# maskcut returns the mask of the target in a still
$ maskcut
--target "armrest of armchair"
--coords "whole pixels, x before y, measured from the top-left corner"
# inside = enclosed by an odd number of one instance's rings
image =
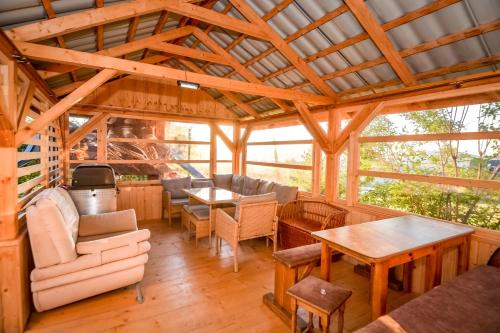
[[[215,234],[220,237],[228,241],[237,241],[238,237],[238,230],[239,226],[238,222],[225,211],[220,208],[216,210],[216,217]]]
[[[120,211],[91,215],[84,215],[80,216],[79,227],[79,236],[90,236],[109,233],[125,231],[133,231],[137,230],[137,222],[134,208]]]
[[[280,219],[296,217],[299,213],[299,204],[298,200],[294,200],[282,205],[279,213],[279,217]]]
[[[163,190],[162,193],[162,202],[163,208],[168,207],[168,206],[171,202],[172,198],[171,196],[171,192],[166,190]]]
[[[108,250],[139,243],[143,241],[147,241],[150,237],[150,231],[147,229],[142,229],[115,236],[108,237],[90,241],[82,242],[78,242],[76,245],[76,251],[79,255],[90,254],[97,254]]]

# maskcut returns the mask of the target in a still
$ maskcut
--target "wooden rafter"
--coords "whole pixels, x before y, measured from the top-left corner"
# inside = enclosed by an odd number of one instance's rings
[[[24,42],[17,42],[16,44],[23,54],[28,57],[34,59],[58,63],[63,63],[81,66],[91,68],[102,68],[113,69],[124,73],[163,79],[171,82],[175,82],[179,80],[185,80],[199,84],[205,87],[210,87],[223,90],[228,90],[253,95],[267,96],[273,98],[288,99],[293,100],[306,101],[311,104],[331,104],[335,101],[330,97],[273,87],[265,85],[245,82],[178,70],[169,68],[122,59],[112,58],[112,57],[59,48]]]
[[[242,0],[230,0],[233,5],[245,17],[262,31],[266,34],[267,38],[288,61],[297,68],[297,70],[319,90],[324,94],[333,97],[336,95],[333,91],[324,81],[320,79],[319,75],[310,68],[280,36],[259,16]]]
[[[161,11],[161,12],[158,20],[153,31],[152,35],[156,35],[162,32],[168,20],[169,16],[169,12],[165,10]],[[146,58],[150,55],[150,50],[146,49],[143,54],[142,59]]]
[[[230,10],[232,7],[232,5],[229,1],[221,12],[223,14],[227,14]],[[208,34],[216,27],[214,25],[210,24],[204,30],[205,33]],[[196,40],[191,47],[194,48],[196,48],[200,43],[200,41],[198,40]],[[204,69],[206,68],[201,68]]]
[[[97,51],[99,51],[103,49],[104,47],[104,25],[101,24],[96,27],[96,39]],[[95,0],[95,6],[96,8],[100,8],[104,6],[104,0]]]
[[[345,0],[345,2],[358,21],[387,60],[396,73],[404,83],[408,86],[416,84],[416,81],[407,65],[399,54],[370,10],[364,1],[365,0]]]
[[[161,42],[163,43],[152,44],[148,47],[154,50],[176,55],[183,57],[198,59],[204,61],[226,65],[230,65],[231,61],[223,56],[209,52],[199,50],[173,44],[169,43]]]
[[[232,102],[239,107],[248,114],[256,118],[260,118],[260,115],[252,108],[244,103],[233,93],[229,91],[226,91],[222,90],[221,93]],[[180,62],[191,71],[202,74],[205,73],[204,71],[191,61],[184,59],[178,59],[179,63]]]
[[[117,71],[110,69],[105,69],[100,72],[63,99],[41,115],[33,122],[18,131],[15,136],[16,146],[21,144],[28,140],[49,123],[55,120],[64,113],[93,91],[98,87],[103,84],[117,74]]]
[[[176,29],[128,43],[120,45],[94,53],[97,55],[104,55],[113,57],[117,57],[143,49],[145,49],[151,44],[157,43],[174,39],[183,36],[188,35],[192,33],[192,27],[185,27],[183,28]],[[38,71],[38,72],[42,78],[47,79],[69,72],[69,71],[77,68],[77,67],[65,64],[54,64],[43,70]]]
[[[197,28],[193,28],[193,33],[202,43],[213,51],[229,61],[229,65],[235,69],[240,75],[250,82],[255,83],[261,84],[263,82],[257,78],[252,72],[243,66],[231,55],[216,43],[204,32]],[[290,111],[290,109],[284,102],[274,98],[271,100],[282,109],[285,111]]]
[[[325,132],[318,123],[312,116],[307,107],[305,103],[294,101],[295,105],[298,111],[300,119],[311,135],[320,146],[322,150],[326,153],[331,153],[332,149],[331,143],[329,142],[327,134]]]
[[[226,29],[246,34],[264,40],[268,39],[267,35],[253,24],[192,4],[187,1],[173,0],[135,0],[135,1],[106,7],[93,9],[65,16],[58,17],[51,20],[26,25],[7,31],[8,36],[15,41],[37,41],[97,26],[101,24],[115,22],[137,16],[165,10],[202,21],[207,23],[216,25]]]
[[[52,4],[51,0],[42,0],[42,4],[47,15],[48,19],[52,19],[56,17],[56,14],[52,6]],[[63,36],[59,35],[55,37],[58,44],[60,48],[66,48],[65,42]],[[71,78],[74,82],[78,80],[77,76],[76,75],[72,70],[70,73]]]

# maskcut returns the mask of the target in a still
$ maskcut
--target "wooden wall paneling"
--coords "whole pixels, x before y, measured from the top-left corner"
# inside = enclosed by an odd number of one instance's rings
[[[29,285],[29,245],[26,228],[14,239],[5,241],[0,241],[0,284],[1,288],[0,299],[0,332],[23,332],[29,317],[31,309]]]
[[[118,195],[118,199],[117,206],[119,210],[131,209],[135,209],[137,220],[161,219],[162,196],[162,185],[142,185],[141,182],[137,182],[138,185],[122,185],[118,184],[120,191]]]
[[[108,146],[107,137],[107,127],[108,117],[106,117],[101,120],[100,121],[97,128],[97,161],[100,163],[106,163],[107,159],[107,144]]]

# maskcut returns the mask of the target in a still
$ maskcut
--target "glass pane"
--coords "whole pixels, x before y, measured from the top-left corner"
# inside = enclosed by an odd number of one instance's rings
[[[70,148],[70,160],[97,160],[97,130],[95,130],[90,133],[83,139],[77,144]]]
[[[108,142],[108,159],[113,160],[117,160],[121,159],[126,160],[210,160],[210,149],[209,145],[183,144],[144,143],[130,142]]]
[[[320,179],[320,194],[325,194],[326,186],[326,156],[322,150],[321,152],[321,160]]]
[[[267,180],[273,181],[285,185],[294,186],[298,186],[299,190],[303,191],[312,192],[312,171],[306,170],[300,170],[281,168],[263,166],[251,165],[247,165],[247,175],[251,177]]]
[[[465,178],[484,179],[494,179],[493,171],[500,154],[500,140],[470,140],[454,141],[411,142],[395,142],[365,143],[361,145],[360,153],[361,169],[392,172]],[[496,175],[496,179],[500,179],[500,175]]]
[[[209,164],[207,163],[163,164],[155,164],[153,165],[145,163],[131,163],[127,164],[111,164],[119,180],[139,180],[171,178],[179,178],[189,176],[193,178],[204,178],[208,177],[209,171]]]
[[[360,202],[398,210],[472,225],[496,230],[500,230],[500,191],[425,183],[410,181],[369,177],[360,177]]]
[[[210,141],[210,129],[209,125],[205,124],[186,123],[174,122],[165,122],[165,140],[178,140],[201,141]]]
[[[346,199],[347,171],[348,154],[348,150],[347,149],[340,155],[339,160],[338,182],[338,195],[340,199]]]
[[[229,125],[219,125],[219,127],[226,136],[232,141],[233,139],[233,133],[234,129],[233,126]]]
[[[362,133],[363,136],[378,136],[408,134],[452,133],[467,132],[471,132],[494,131],[500,129],[500,102],[495,103],[476,105],[453,107],[445,109],[428,110],[398,114],[394,114],[384,115],[376,117]]]
[[[91,118],[90,116],[78,115],[71,115],[70,113],[69,120],[69,132],[72,133],[77,129],[83,125]]]
[[[122,138],[145,139],[152,139],[161,138],[161,136],[157,137],[156,133],[157,129],[157,123],[163,124],[163,121],[155,122],[157,121],[125,118],[110,118],[107,123],[108,131],[108,137],[113,138]]]
[[[300,140],[305,140],[312,139],[312,137],[304,126],[299,125],[297,126],[292,126],[276,128],[252,131],[250,135],[249,142],[258,142],[277,141]]]
[[[268,162],[301,165],[312,165],[312,145],[308,144],[298,145],[293,144],[291,145],[254,145],[256,146],[249,145],[247,148],[247,160],[249,161]]]
[[[216,165],[216,173],[219,174],[228,174],[232,173],[232,163],[230,162],[218,162]]]
[[[232,160],[232,155],[231,151],[222,140],[220,137],[217,137],[217,147],[216,151],[217,155],[217,160]]]

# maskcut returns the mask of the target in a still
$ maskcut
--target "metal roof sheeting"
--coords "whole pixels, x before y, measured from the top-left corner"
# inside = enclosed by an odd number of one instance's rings
[[[469,28],[500,19],[500,0],[463,0],[387,31],[387,35],[396,49],[400,51],[451,34],[463,31]],[[439,47],[404,58],[405,62],[413,73],[420,73],[500,54],[500,30],[494,31]],[[305,58],[362,33],[363,29],[351,12],[347,11],[290,42],[290,46],[300,57]],[[296,0],[268,20],[268,24],[284,39],[345,4],[340,0]],[[321,77],[383,56],[370,38],[365,40],[309,62],[309,66]],[[36,0],[1,0],[0,5],[0,27],[6,29],[47,19],[43,6]],[[390,64],[384,63],[325,81],[334,91],[339,92],[398,79]],[[366,0],[367,4],[378,21],[383,24],[430,4],[433,0]],[[289,60],[275,51],[250,65],[248,69],[260,79],[290,66]],[[246,38],[228,52],[241,63],[248,62],[273,46],[269,43],[251,38]],[[288,88],[300,85],[303,91],[319,93],[296,68],[270,77],[265,83],[282,88]],[[95,29],[91,28],[64,35],[66,47],[76,50],[94,53],[97,49]],[[104,49],[125,43],[130,19],[104,25]],[[57,16],[66,15],[96,7],[94,0],[58,0],[51,2]],[[154,13],[140,17],[135,40],[152,35],[160,13]],[[215,27],[209,34],[219,45],[225,48],[241,34]],[[282,0],[247,0],[247,4],[261,16],[265,15],[279,4]],[[424,82],[495,69],[499,65],[491,65],[423,80]],[[211,63],[205,70],[211,75],[226,76],[233,71],[230,67]],[[58,87],[72,82],[70,75],[66,74],[48,80],[50,87]],[[251,105],[261,112],[278,108],[271,100],[264,99]],[[179,22],[179,16],[170,14],[164,31],[176,28]],[[74,73],[80,79],[89,77],[96,72],[91,69],[80,69]],[[220,13],[227,5],[227,0],[220,0],[212,7]],[[395,85],[358,93],[352,96],[393,89]],[[221,98],[224,104],[242,114],[246,114],[225,98]],[[226,15],[244,19],[233,6]],[[195,37],[184,39],[184,45],[191,46],[195,41]],[[125,2],[120,0],[106,0],[105,6]],[[53,38],[42,42],[52,46],[58,46]],[[230,79],[244,80],[239,74],[234,73]],[[138,53],[128,59],[139,59],[142,52]],[[208,51],[207,47],[200,43],[197,48]],[[208,93],[218,97],[214,89],[208,89]],[[36,67],[43,67],[44,63],[34,62]],[[207,23],[200,23],[201,28],[207,27]],[[193,61],[199,65],[204,65],[202,61]]]

